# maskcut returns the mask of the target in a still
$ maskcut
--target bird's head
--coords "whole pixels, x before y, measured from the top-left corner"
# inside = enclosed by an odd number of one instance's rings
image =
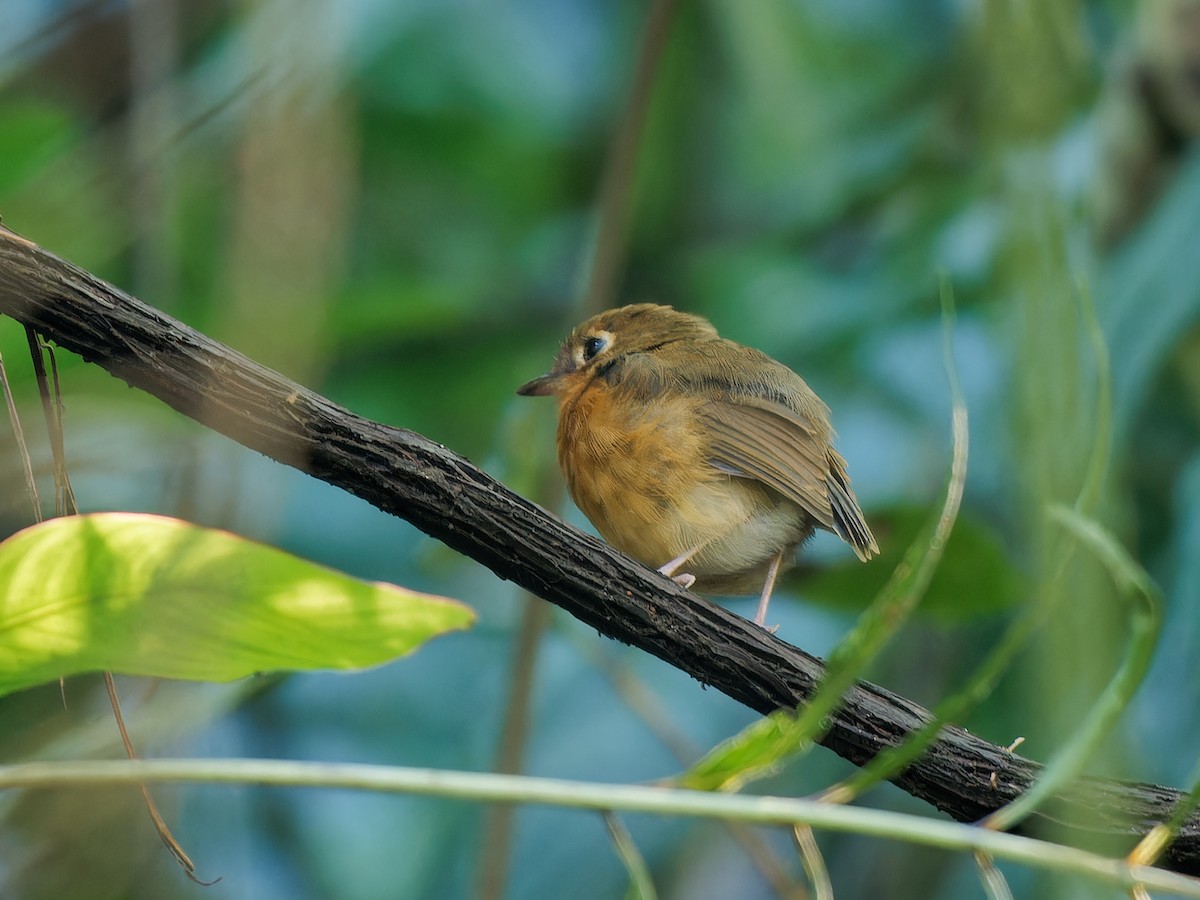
[[[563,343],[549,372],[530,381],[519,388],[517,393],[524,396],[552,395],[561,397],[607,371],[625,355],[637,353],[652,353],[680,341],[712,340],[718,336],[710,323],[701,317],[678,311],[668,306],[652,304],[635,304],[605,311],[587,320],[573,329]]]

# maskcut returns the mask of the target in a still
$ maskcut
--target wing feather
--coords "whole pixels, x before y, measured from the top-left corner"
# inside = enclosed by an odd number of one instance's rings
[[[844,459],[827,444],[827,436],[820,433],[815,425],[794,411],[758,398],[739,398],[740,403],[729,400],[711,400],[701,407],[700,414],[711,441],[712,464],[722,471],[759,481],[796,503],[820,526],[837,534],[851,546],[860,559],[865,560],[878,553],[878,547],[850,487]]]
[[[864,516],[850,487],[844,459],[835,450],[829,449],[830,474],[828,484],[834,522],[834,531],[851,546],[859,559],[865,562],[879,553],[879,548],[865,520]]]
[[[850,487],[844,459],[831,448],[828,410],[797,374],[761,352],[719,339],[685,346],[674,345],[676,354],[690,354],[690,360],[676,359],[669,369],[655,354],[632,353],[606,374],[639,407],[654,406],[649,402],[671,389],[696,398],[700,428],[710,441],[709,461],[716,469],[732,476],[756,480],[797,504],[819,526],[840,535],[863,561],[878,553],[878,548]],[[743,376],[744,371],[753,371],[756,377],[750,381]]]
[[[786,418],[763,408],[724,401],[710,401],[701,407],[700,414],[711,441],[710,453],[718,468],[734,471],[765,484],[799,505],[822,527],[833,530],[834,518],[826,482],[828,466],[822,458],[811,430],[806,423],[797,418]]]

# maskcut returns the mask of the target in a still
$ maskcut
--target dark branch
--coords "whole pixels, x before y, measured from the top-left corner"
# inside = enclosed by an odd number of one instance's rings
[[[0,227],[0,311],[200,422],[259,452],[339,487],[409,522],[507,579],[552,602],[609,637],[636,646],[761,713],[797,707],[811,696],[824,671],[820,661],[726,610],[697,597],[517,495],[455,453],[413,432],[366,420],[237,353]],[[976,821],[1018,796],[1038,774],[1038,765],[950,725],[919,761],[893,780],[898,786],[961,821]],[[1125,851],[1154,824],[1167,818],[1180,792],[1155,785],[1088,780],[1054,805],[1053,819],[1071,840]],[[860,682],[832,717],[822,744],[860,766],[929,719],[928,711],[878,686]],[[1193,816],[1162,864],[1181,872],[1200,873],[1200,818]]]

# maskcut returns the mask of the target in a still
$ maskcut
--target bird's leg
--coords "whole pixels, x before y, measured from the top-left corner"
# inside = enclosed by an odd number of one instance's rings
[[[669,577],[678,584],[685,588],[690,588],[695,581],[695,576],[688,573],[674,574],[709,542],[704,542],[690,549],[659,567],[657,571]]]
[[[710,537],[659,567],[658,571],[667,576],[685,588],[690,588],[695,581],[695,576],[687,573],[675,574],[677,570],[702,550],[717,541],[725,538],[738,528],[743,526],[746,522],[735,522],[731,527],[720,533]]]
[[[754,620],[755,624],[765,627],[765,617],[769,602],[784,556],[785,550],[780,550],[772,559],[768,569]],[[773,633],[778,626],[769,630]]]

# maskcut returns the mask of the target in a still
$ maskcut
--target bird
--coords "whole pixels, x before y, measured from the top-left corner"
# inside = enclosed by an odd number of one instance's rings
[[[574,328],[564,340],[549,371],[517,389],[521,396],[553,396],[557,401],[557,457],[573,501],[611,545],[687,587],[722,596],[760,593],[754,622],[763,627],[775,580],[817,528],[836,533],[864,563],[880,551],[852,490],[845,460],[834,448],[829,409],[797,373],[764,353],[721,337],[708,319],[663,305],[642,302],[600,312]]]

